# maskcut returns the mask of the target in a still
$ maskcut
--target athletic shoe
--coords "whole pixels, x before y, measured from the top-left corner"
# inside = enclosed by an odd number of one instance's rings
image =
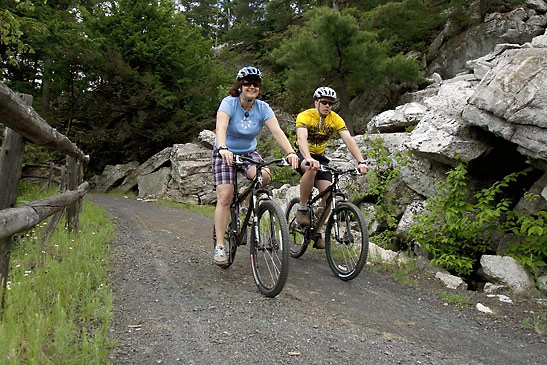
[[[321,234],[318,234],[316,237],[315,242],[313,247],[317,249],[324,249],[325,247],[325,242]]]
[[[215,247],[214,254],[214,261],[217,265],[222,266],[226,265],[228,262],[228,258],[226,254],[225,249],[223,245],[220,245]]]
[[[310,224],[310,219],[309,214],[307,209],[303,210],[299,209],[297,209],[296,215],[296,219],[299,224],[304,227],[309,226]]]

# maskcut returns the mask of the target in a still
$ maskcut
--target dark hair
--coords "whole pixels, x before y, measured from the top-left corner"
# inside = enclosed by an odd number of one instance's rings
[[[258,97],[261,97],[262,84],[262,80],[258,77],[254,75],[249,75],[251,76],[247,76],[240,80],[236,81],[229,87],[228,91],[230,95],[234,97],[238,97],[241,93],[241,89],[243,81],[249,81],[254,82],[259,81],[257,82],[261,84],[259,92]]]

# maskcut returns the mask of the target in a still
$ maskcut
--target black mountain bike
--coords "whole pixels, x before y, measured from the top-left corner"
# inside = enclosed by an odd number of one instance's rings
[[[225,244],[228,261],[224,268],[229,267],[234,261],[238,245],[247,245],[247,227],[250,227],[250,257],[254,280],[260,292],[268,297],[274,297],[280,293],[286,283],[289,266],[289,236],[288,227],[283,210],[277,203],[273,201],[271,191],[262,187],[262,168],[269,165],[290,166],[285,158],[269,161],[255,161],[247,157],[235,155],[234,165],[240,168],[246,161],[256,165],[257,171],[256,175],[249,186],[241,193],[238,192],[237,179],[237,168],[233,186],[234,192],[232,202],[230,206],[230,219],[225,238]],[[251,196],[249,206],[246,212],[242,209],[243,203],[249,195]],[[213,238],[216,243],[216,234],[213,228]]]
[[[359,169],[340,170],[321,164],[322,171],[330,171],[333,176],[333,183],[324,191],[311,197],[307,203],[308,211],[310,215],[310,224],[307,228],[300,226],[295,218],[300,198],[293,198],[288,205],[286,213],[286,218],[289,225],[290,243],[290,250],[291,256],[297,258],[303,255],[311,241],[318,237],[320,229],[325,221],[327,222],[325,230],[325,246],[327,261],[333,273],[342,280],[348,281],[357,277],[366,263],[369,241],[367,226],[361,210],[347,199],[346,195],[339,188],[339,177],[344,174],[359,175]],[[327,198],[326,207],[320,217],[316,217],[314,213],[318,203],[326,194],[330,194]]]

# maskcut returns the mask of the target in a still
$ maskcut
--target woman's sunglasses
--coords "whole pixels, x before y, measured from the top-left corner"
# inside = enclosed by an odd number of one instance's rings
[[[250,87],[251,85],[257,88],[259,88],[261,86],[259,82],[257,81],[244,81],[243,80],[242,85],[246,87]]]
[[[322,105],[326,105],[331,106],[335,103],[330,101],[324,100],[320,100],[320,102]]]

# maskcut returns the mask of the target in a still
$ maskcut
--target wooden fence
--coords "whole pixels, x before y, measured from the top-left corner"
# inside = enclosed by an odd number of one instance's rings
[[[46,228],[46,232],[51,231],[50,223],[54,227],[64,209],[67,208],[67,220],[69,230],[77,233],[79,225],[78,215],[81,204],[81,199],[90,188],[89,183],[83,181],[83,164],[89,161],[89,157],[79,150],[73,142],[53,128],[31,108],[32,96],[17,94],[0,82],[0,123],[6,126],[2,143],[0,159],[0,287],[2,293],[2,309],[4,305],[5,291],[7,285],[12,236],[17,233],[30,229],[50,216],[56,214]],[[66,192],[29,203],[16,208],[17,190],[21,174],[24,145],[26,141],[58,151],[66,154]]]

